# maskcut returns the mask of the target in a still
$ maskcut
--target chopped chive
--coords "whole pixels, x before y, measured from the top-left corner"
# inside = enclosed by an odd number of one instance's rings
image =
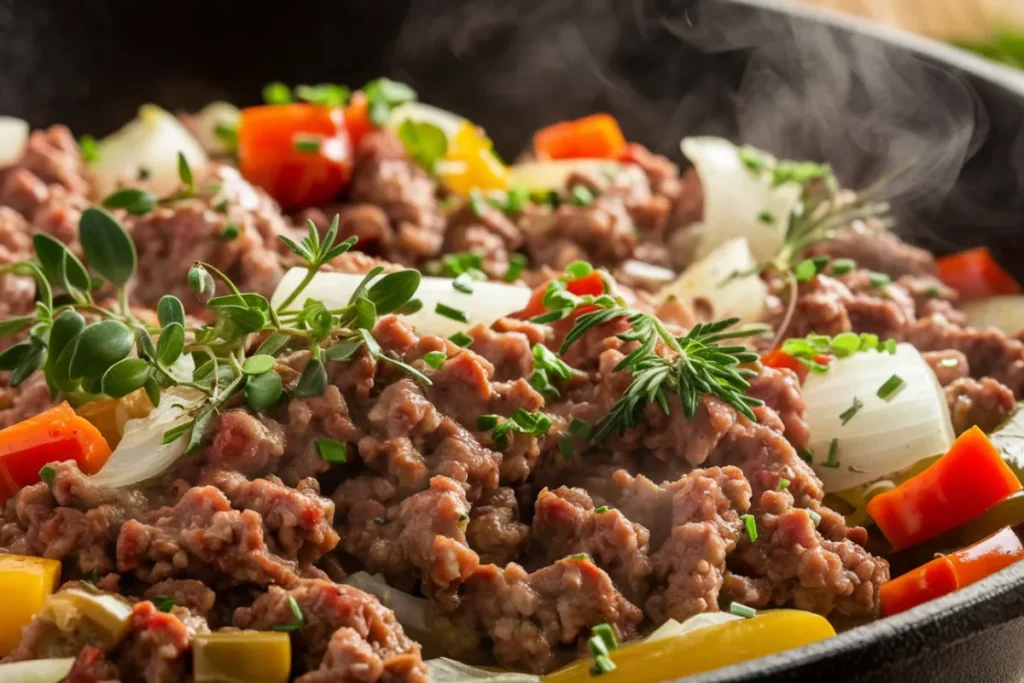
[[[99,156],[99,151],[98,144],[94,136],[90,135],[83,135],[79,140],[79,145],[83,161],[87,164],[91,164],[98,160]]]
[[[614,631],[608,623],[602,623],[591,628],[592,637],[598,637],[603,641],[605,648],[609,651],[615,650],[618,646],[618,642]]]
[[[424,355],[424,361],[433,368],[438,369],[443,365],[447,358],[447,356],[444,352],[438,351],[431,351]]]
[[[320,151],[320,141],[318,140],[306,137],[297,137],[294,142],[294,149],[297,151],[307,153],[316,153]]]
[[[459,322],[468,323],[468,317],[465,312],[449,306],[439,301],[434,309],[437,314]]]
[[[766,211],[762,211],[762,212],[758,214],[758,220],[762,222],[769,225],[774,224],[775,220],[775,216],[770,212]]]
[[[821,521],[821,515],[817,512],[813,510],[807,509],[806,511],[814,523],[815,527],[819,526]]]
[[[168,613],[176,604],[176,599],[172,596],[159,596],[153,598],[152,602],[158,611]]]
[[[595,193],[588,187],[584,185],[574,185],[570,191],[570,195],[572,203],[577,206],[587,206],[591,204],[595,201],[596,197]]]
[[[43,467],[39,470],[39,478],[48,485],[52,485],[55,480],[56,474],[56,470],[51,466],[48,465]]]
[[[794,274],[798,282],[806,282],[812,279],[818,274],[818,268],[812,259],[806,259],[798,263],[794,268]]]
[[[747,618],[753,618],[758,613],[755,609],[745,605],[733,601],[730,605],[730,613],[736,616]]]
[[[575,437],[586,439],[590,435],[592,428],[591,423],[574,417],[569,426],[569,432]]]
[[[753,515],[749,514],[740,515],[740,519],[744,522],[750,543],[756,542],[758,535],[756,521]]]
[[[856,268],[856,263],[854,260],[847,258],[836,258],[831,263],[831,271],[833,275],[838,276],[844,275],[852,271]]]
[[[265,103],[271,105],[286,104],[292,102],[292,94],[290,89],[284,83],[278,82],[271,82],[264,86],[262,93]]]
[[[791,483],[789,479],[783,477],[780,478],[776,487],[776,490],[779,491],[786,489]]]
[[[838,451],[838,438],[833,438],[830,443],[828,455],[822,466],[832,468],[839,468]]]
[[[240,233],[238,226],[234,223],[227,223],[222,229],[219,236],[222,241],[231,241],[238,237]]]
[[[460,331],[450,336],[448,339],[460,347],[464,348],[472,344],[473,340],[468,334]]]
[[[513,282],[517,280],[525,267],[527,263],[526,257],[518,253],[512,253],[509,257],[509,266],[503,278],[505,282]]]
[[[603,514],[608,512],[609,511],[609,507],[607,505],[603,505],[595,509],[595,513],[598,514]]]
[[[285,624],[278,624],[271,627],[271,631],[286,632],[290,632],[299,630],[305,626],[305,619],[300,607],[294,597],[288,596],[289,604],[293,617],[293,622]]]
[[[863,406],[863,402],[855,396],[851,405],[847,410],[843,411],[840,415],[841,424],[844,426],[852,419]]]
[[[480,191],[475,189],[470,192],[468,203],[472,212],[475,216],[479,217],[485,214],[487,210],[487,203]]]
[[[477,426],[478,430],[483,431],[494,429],[499,423],[499,416],[494,414],[486,414],[478,417],[477,422]]]
[[[574,449],[573,439],[571,435],[563,432],[564,433],[559,434],[558,440],[560,452],[562,457],[565,461],[570,461],[573,459]]]
[[[938,298],[940,295],[940,291],[938,285],[932,285],[924,290],[923,295],[926,298]]]
[[[905,386],[905,382],[899,376],[894,374],[878,389],[877,396],[883,400],[888,401]]]
[[[873,271],[870,272],[869,281],[871,288],[876,289],[880,289],[891,283],[891,279],[887,274]]]
[[[891,355],[895,355],[897,348],[897,342],[893,339],[887,339],[880,343],[880,350],[888,353]]]
[[[939,366],[947,368],[953,368],[959,366],[959,360],[954,357],[952,358],[944,358],[939,361]]]
[[[460,514],[458,518],[458,522],[462,523],[464,522],[468,522],[470,518],[468,514],[463,513],[461,514]]]
[[[808,449],[801,448],[796,450],[800,458],[809,464],[813,464],[813,455]]]
[[[346,445],[331,438],[316,438],[315,444],[318,454],[323,461],[330,463],[346,463],[348,458],[347,449]]]
[[[472,284],[473,280],[472,276],[468,273],[460,273],[452,282],[453,288],[457,291],[467,294],[472,294],[473,292]]]

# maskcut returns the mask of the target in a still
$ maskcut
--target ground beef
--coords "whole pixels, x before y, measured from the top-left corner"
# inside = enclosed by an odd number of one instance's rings
[[[839,230],[834,239],[817,244],[809,250],[811,255],[822,255],[834,258],[849,258],[854,260],[860,268],[886,273],[894,277],[905,275],[931,275],[935,273],[935,256],[928,251],[908,244],[876,222],[865,223],[857,222]]]
[[[4,428],[36,415],[54,406],[57,402],[52,395],[43,375],[39,372],[31,375],[17,387],[10,387],[10,372],[0,372],[0,428]]]
[[[12,208],[0,205],[0,266],[31,258],[32,253],[31,230],[22,216]],[[0,318],[7,318],[31,313],[34,305],[35,289],[34,280],[30,277],[7,274],[0,276]]]
[[[445,231],[444,251],[448,253],[455,252],[470,252],[480,255],[484,272],[495,279],[503,277],[508,268],[509,254],[522,246],[524,238],[521,228],[499,209],[486,202],[472,202],[465,205],[449,217]]]
[[[382,130],[368,135],[361,141],[349,195],[353,201],[376,205],[384,211],[390,221],[395,237],[394,247],[388,257],[396,262],[409,263],[432,257],[439,253],[444,237],[445,222],[437,203],[437,186],[424,170],[405,156],[400,144],[389,131]]]
[[[955,381],[969,376],[969,368],[966,356],[962,352],[954,350],[945,350],[941,351],[924,351],[922,356],[935,374],[940,385],[946,386]]]
[[[426,668],[421,658],[419,645],[409,640],[391,612],[374,597],[354,588],[322,580],[302,581],[290,591],[274,585],[250,607],[239,608],[234,615],[234,626],[245,629],[267,630],[277,625],[294,623],[289,597],[297,603],[303,615],[303,624],[293,642],[297,646],[296,661],[300,663],[300,671],[318,672],[303,681],[413,681],[427,683]],[[366,646],[359,645],[351,638],[357,636]],[[334,636],[340,630],[345,633],[335,641]],[[332,669],[333,679],[325,674]]]
[[[580,260],[607,267],[614,267],[632,255],[637,245],[634,222],[630,216],[622,199],[616,196],[600,196],[592,203],[585,206],[565,204],[550,212],[538,212],[523,226],[526,237],[526,246],[532,263],[543,263],[559,271],[570,263]]]
[[[478,555],[481,563],[492,563],[502,567],[515,559],[526,540],[529,528],[519,520],[519,505],[513,490],[508,487],[500,487],[479,504],[472,507],[469,524],[466,533],[468,544]]]
[[[1007,420],[1016,408],[1013,392],[995,379],[985,377],[979,380],[965,377],[954,380],[945,386],[945,393],[955,431],[958,435],[976,425],[988,434]]]
[[[119,680],[119,672],[115,664],[107,660],[102,650],[94,646],[85,646],[78,653],[74,663],[63,683],[114,683]]]
[[[189,609],[190,611],[203,617],[207,616],[213,608],[216,598],[216,593],[202,582],[190,579],[180,580],[169,579],[148,587],[144,593],[145,598],[151,600],[159,598],[172,598],[175,605]]]
[[[900,337],[906,327],[914,322],[915,316],[913,300],[907,292],[894,283],[873,286],[870,282],[871,274],[863,270],[856,270],[837,279],[821,273],[807,282],[800,283],[793,316],[783,337],[798,337],[813,333],[834,336],[844,332],[873,333],[884,339]],[[790,295],[776,283],[778,296],[785,302]],[[776,327],[783,322],[780,315],[773,323]]]
[[[590,627],[605,622],[613,627],[621,640],[632,639],[643,616],[642,611],[619,594],[609,576],[584,556],[570,556],[530,574],[514,562],[501,569],[495,565],[482,565],[467,581],[460,592],[461,598],[457,612],[449,618],[472,631],[460,630],[470,641],[462,643],[464,647],[476,647],[472,639],[476,629],[483,629],[493,642],[494,652],[500,662],[509,667],[545,673],[573,656],[580,641],[588,636]]]
[[[153,307],[164,294],[175,294],[190,311],[199,310],[200,304],[189,288],[187,278],[189,268],[198,260],[210,263],[230,276],[240,290],[270,296],[289,263],[294,260],[280,236],[301,237],[303,233],[295,230],[282,216],[278,207],[263,191],[249,184],[234,168],[214,164],[195,179],[198,187],[218,183],[222,189],[215,194],[204,194],[166,206],[161,206],[142,216],[121,215],[121,221],[137,245],[139,266],[132,294],[134,302]],[[238,235],[231,239],[225,239],[224,230],[229,224],[238,229]]]
[[[777,413],[785,426],[785,437],[797,448],[806,448],[810,440],[810,429],[804,418],[805,403],[802,396],[799,378],[792,370],[762,367],[756,376],[750,378],[750,387],[746,393],[750,396],[760,399]]]

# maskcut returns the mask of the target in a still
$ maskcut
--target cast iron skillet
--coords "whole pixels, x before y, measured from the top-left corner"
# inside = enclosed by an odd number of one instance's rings
[[[1024,77],[938,44],[831,15],[780,6],[754,6],[747,0],[476,0],[329,0],[266,4],[228,0],[141,3],[134,0],[46,3],[35,0],[0,0],[0,113],[25,117],[37,126],[66,122],[77,133],[106,134],[131,118],[140,102],[153,101],[170,108],[196,107],[217,98],[252,104],[265,81],[361,83],[384,73],[412,83],[426,100],[485,124],[506,158],[519,153],[537,126],[604,109],[617,116],[629,137],[677,158],[681,134],[716,134],[736,137],[790,157],[829,160],[845,181],[857,187],[893,169],[908,169],[887,186],[905,236],[940,253],[983,243],[993,247],[1002,261],[1024,280],[1024,182]],[[832,640],[703,676],[699,681],[1019,681],[1024,670],[1024,565],[1018,565],[967,589],[907,613],[841,634]]]

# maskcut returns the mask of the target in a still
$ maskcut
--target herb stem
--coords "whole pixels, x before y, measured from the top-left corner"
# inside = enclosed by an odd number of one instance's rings
[[[794,272],[788,268],[784,270],[785,285],[789,295],[785,314],[777,330],[772,342],[771,348],[776,348],[782,341],[785,337],[786,330],[794,317],[798,294],[798,286]]]
[[[287,311],[287,308],[311,282],[319,271],[319,268],[310,267],[307,271],[307,275],[285,300],[277,307],[281,310],[281,315],[285,316],[291,313],[298,313]]]

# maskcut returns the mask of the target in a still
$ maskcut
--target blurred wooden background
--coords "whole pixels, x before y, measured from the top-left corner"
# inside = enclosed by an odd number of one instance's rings
[[[1024,32],[1024,0],[801,0],[809,4],[845,11],[945,41],[984,41],[995,33],[1010,31]]]

